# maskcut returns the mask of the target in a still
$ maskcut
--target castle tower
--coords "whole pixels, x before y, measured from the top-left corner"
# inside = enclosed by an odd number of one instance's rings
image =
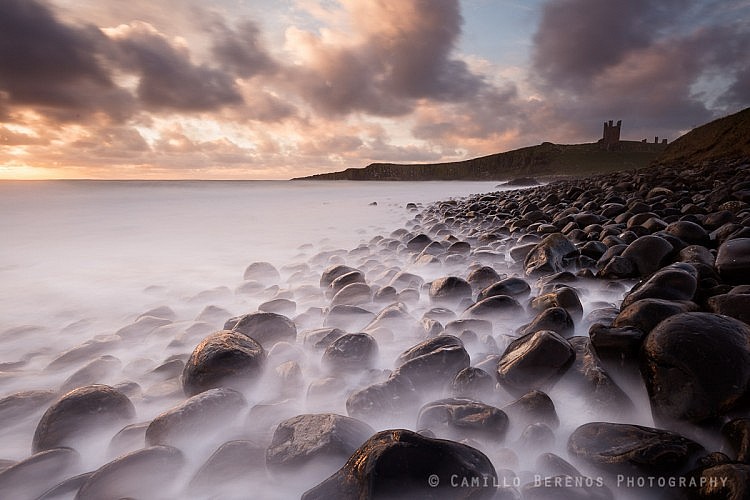
[[[622,121],[618,120],[616,125],[613,125],[613,121],[611,120],[608,122],[604,122],[603,132],[603,136],[600,142],[601,142],[602,148],[608,151],[614,150],[618,147],[620,140],[621,127]]]

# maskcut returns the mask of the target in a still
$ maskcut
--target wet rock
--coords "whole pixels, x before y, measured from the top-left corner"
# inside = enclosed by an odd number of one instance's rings
[[[303,414],[281,422],[276,429],[266,453],[266,465],[271,472],[299,473],[299,467],[313,466],[317,469],[324,470],[329,474],[341,467],[352,454],[375,432],[368,424],[353,418],[330,413],[323,414]]]
[[[346,407],[348,415],[355,418],[366,420],[374,420],[393,417],[400,417],[408,413],[421,403],[421,397],[408,377],[393,374],[384,382],[373,384],[361,390],[353,392],[346,400]]]
[[[592,347],[589,337],[573,337],[568,340],[576,353],[576,359],[565,378],[579,388],[582,395],[600,409],[614,414],[621,415],[623,411],[633,409],[632,401],[619,386],[615,383],[602,365]]]
[[[492,321],[500,321],[515,318],[524,313],[523,307],[512,297],[504,295],[498,295],[486,298],[474,304],[464,311],[462,316],[466,318],[485,319]]]
[[[647,334],[662,321],[671,316],[681,313],[697,311],[698,307],[695,303],[684,300],[680,301],[651,298],[646,298],[631,303],[621,311],[615,319],[612,326],[615,328],[630,327],[636,328],[642,332]]]
[[[507,347],[500,360],[497,367],[497,374],[498,382],[512,394],[522,394],[532,389],[543,389],[554,384],[571,365],[575,358],[574,350],[566,340],[555,332],[543,330],[525,335],[515,340]]]
[[[689,480],[693,480],[691,485],[682,489],[687,499],[694,500],[710,499],[723,500],[740,500],[750,498],[750,466],[743,464],[721,464],[711,467],[705,468],[689,475]]]
[[[46,491],[35,500],[56,500],[72,498],[74,497],[81,487],[93,473],[93,471],[91,471],[68,478]]]
[[[55,399],[57,395],[57,391],[45,390],[29,390],[14,393],[0,399],[0,424],[4,429],[22,421],[28,416],[40,410],[46,405]]]
[[[578,427],[571,435],[568,441],[568,452],[583,462],[610,473],[635,473],[649,475],[666,475],[678,473],[693,466],[703,451],[702,446],[697,443],[678,434],[669,431],[636,425],[600,422],[591,422]]]
[[[168,446],[152,446],[117,458],[95,471],[86,481],[77,493],[75,500],[98,500],[106,498],[137,498],[152,495],[157,491],[162,495],[169,496],[169,492],[175,487],[179,474],[185,465],[185,459],[179,450]]]
[[[331,283],[337,278],[348,273],[353,272],[358,272],[358,270],[354,268],[342,264],[338,264],[329,267],[323,271],[320,280],[319,284],[321,288],[328,288]]]
[[[406,246],[409,251],[413,252],[418,253],[425,249],[433,241],[430,237],[424,234],[420,234],[413,237],[406,242]]]
[[[45,370],[50,371],[59,370],[89,359],[94,356],[98,355],[107,350],[114,348],[123,340],[119,335],[107,335],[105,336],[98,336],[66,351],[61,354],[48,365]]]
[[[146,431],[146,442],[149,446],[164,445],[180,447],[187,445],[195,445],[197,438],[207,439],[222,431],[236,418],[238,413],[247,405],[244,397],[239,392],[226,388],[214,388],[193,396],[182,403],[162,413],[152,420]]]
[[[407,430],[384,430],[374,435],[357,450],[340,470],[302,496],[304,500],[339,498],[470,498],[474,499],[493,498],[495,491],[493,484],[497,479],[497,475],[489,459],[478,450],[456,442],[429,438]],[[451,478],[455,476],[461,478],[477,478],[480,487],[455,488],[451,486]],[[429,478],[434,475],[438,481]]]
[[[697,422],[727,413],[736,406],[746,391],[750,382],[750,326],[735,319],[710,313],[690,312],[669,317],[652,330],[643,345],[641,371],[650,399],[653,416],[657,423],[675,420]]]
[[[737,418],[728,422],[722,427],[721,432],[733,451],[735,452],[736,460],[747,464],[750,463],[750,418]]]
[[[374,338],[366,333],[357,333],[355,334],[346,334],[342,336],[329,345],[324,352],[322,360],[323,364],[330,370],[335,373],[342,371],[347,372],[355,372],[369,369],[377,362],[378,346]]]
[[[343,287],[335,294],[331,300],[331,305],[333,306],[341,304],[354,305],[359,305],[369,303],[372,296],[372,290],[366,283],[352,283]]]
[[[275,313],[282,315],[293,315],[296,311],[296,303],[292,300],[284,298],[277,298],[261,303],[258,307],[258,311],[263,312]]]
[[[472,331],[478,334],[488,335],[492,335],[492,322],[487,320],[468,318],[470,319],[460,319],[448,322],[445,326],[445,333],[449,335],[457,336],[461,334],[462,332],[467,330]]]
[[[750,325],[750,293],[729,293],[713,296],[708,299],[708,307],[710,311],[715,313],[733,317]]]
[[[684,301],[692,299],[697,289],[697,273],[694,267],[689,264],[679,263],[663,268],[655,273],[646,281],[638,285],[625,296],[622,304],[623,308],[639,300],[650,298]]]
[[[288,318],[279,314],[268,312],[258,312],[245,315],[238,318],[231,318],[224,326],[224,330],[231,330],[247,336],[253,339],[265,348],[269,348],[275,343],[281,341],[295,341],[297,333],[295,324]]]
[[[559,233],[554,233],[547,236],[531,250],[524,260],[524,268],[527,275],[542,273],[549,274],[564,271],[567,266],[578,256],[579,252],[577,248],[563,235]]]
[[[450,383],[459,371],[469,366],[470,358],[460,339],[450,335],[442,335],[423,342],[409,349],[400,355],[396,362],[398,374],[408,378],[416,389],[425,389],[441,387]]]
[[[533,390],[525,394],[515,401],[501,408],[509,417],[514,425],[522,425],[524,426],[535,423],[542,423],[552,428],[557,428],[559,425],[559,419],[553,402],[546,393],[537,390]]]
[[[535,298],[531,302],[531,306],[535,311],[540,312],[544,310],[557,307],[562,308],[569,314],[571,319],[577,322],[581,320],[583,315],[583,307],[576,291],[572,288],[565,286],[561,286],[555,290]]]
[[[710,243],[709,233],[698,224],[685,220],[681,220],[669,224],[665,229],[665,233],[672,235],[689,244],[706,246]]]
[[[431,301],[436,304],[451,307],[455,307],[464,299],[472,297],[472,289],[470,284],[466,281],[458,277],[452,276],[437,279],[432,282],[429,289],[429,296]]]
[[[0,497],[4,499],[16,499],[35,498],[56,484],[70,473],[76,471],[80,466],[80,457],[77,452],[69,448],[63,447],[59,448],[52,448],[39,452],[7,468],[0,473]]]
[[[271,264],[267,262],[252,262],[245,270],[243,276],[243,280],[255,280],[267,284],[271,284],[279,282],[281,278],[277,269]]]
[[[206,461],[195,474],[189,486],[192,491],[210,495],[220,494],[226,490],[232,491],[234,487],[238,489],[245,488],[245,492],[257,484],[257,480],[253,473],[265,473],[265,448],[251,441],[245,440],[234,440],[222,444]]]
[[[35,453],[45,450],[65,446],[72,446],[83,437],[98,433],[104,429],[119,426],[133,418],[135,414],[135,408],[129,399],[123,394],[108,385],[92,385],[76,389],[62,396],[49,407],[37,425],[32,444],[32,448]]]
[[[541,311],[529,324],[519,328],[519,334],[524,335],[540,331],[547,330],[553,331],[565,338],[572,336],[575,332],[575,328],[573,320],[567,311],[561,307],[554,307]]]
[[[528,283],[523,279],[516,277],[510,277],[496,282],[482,289],[477,298],[477,302],[486,298],[499,295],[504,295],[514,297],[525,297],[530,293],[531,289]]]
[[[108,448],[108,454],[111,456],[117,456],[134,451],[143,447],[145,443],[145,433],[150,422],[140,422],[142,423],[131,424],[124,427],[114,435],[110,441]]]
[[[647,276],[660,269],[667,258],[674,249],[672,245],[663,238],[652,235],[645,235],[638,238],[627,246],[621,255],[621,257],[630,261],[634,264],[640,276]]]
[[[467,277],[466,281],[472,285],[475,289],[483,289],[491,284],[501,280],[501,276],[491,267],[487,266],[483,266],[471,271]]]
[[[724,281],[731,284],[750,284],[750,238],[736,238],[725,241],[719,248],[716,259],[716,268],[719,274]]]
[[[593,347],[598,356],[603,360],[616,366],[624,366],[627,364],[633,364],[637,362],[643,341],[645,339],[646,333],[634,327],[619,327],[607,326],[596,323],[591,326],[589,330],[589,335]]]
[[[324,325],[325,327],[342,329],[343,331],[360,330],[369,324],[375,317],[373,313],[361,307],[348,305],[336,305],[331,308],[325,316]]]
[[[503,411],[495,407],[476,401],[460,398],[450,398],[431,402],[423,406],[418,413],[417,428],[422,429],[428,429],[436,435],[444,438],[457,440],[466,439],[474,439],[485,441],[501,442],[505,437],[508,425],[508,417]]]
[[[220,387],[228,387],[242,390],[260,377],[266,361],[266,353],[262,346],[252,338],[238,332],[224,330],[208,336],[194,349],[184,368],[182,378],[183,390],[187,396],[192,396],[209,389]]]
[[[522,432],[516,445],[520,449],[529,452],[538,453],[539,451],[553,449],[555,442],[555,436],[553,431],[550,427],[543,423],[538,422],[527,425]]]
[[[120,360],[113,356],[108,355],[104,355],[90,362],[86,365],[69,376],[61,385],[60,392],[68,392],[76,388],[97,383],[104,383],[109,376],[122,367]]]
[[[460,397],[474,399],[481,401],[492,396],[495,388],[495,381],[494,377],[482,369],[474,367],[466,367],[457,373],[451,384],[451,392],[454,397]]]

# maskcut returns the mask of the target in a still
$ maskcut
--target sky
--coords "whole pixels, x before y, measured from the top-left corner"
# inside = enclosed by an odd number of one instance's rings
[[[88,178],[103,179],[284,179],[382,162],[419,163],[466,159],[550,141],[557,143],[593,142],[601,137],[603,121],[623,120],[622,139],[676,138],[702,123],[750,107],[750,0],[329,0],[0,0],[0,179]]]

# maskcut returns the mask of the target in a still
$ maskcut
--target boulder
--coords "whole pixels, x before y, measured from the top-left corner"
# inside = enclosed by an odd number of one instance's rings
[[[235,331],[250,337],[260,344],[265,348],[269,348],[275,343],[281,341],[286,341],[295,342],[297,331],[295,324],[288,318],[279,314],[270,312],[257,312],[245,315],[238,318],[232,318],[224,325],[224,329]]]
[[[457,373],[451,384],[451,392],[454,397],[462,397],[472,399],[481,400],[491,397],[495,389],[495,378],[484,370],[474,367],[466,367]]]
[[[145,433],[146,443],[150,446],[163,445],[179,447],[193,445],[199,440],[209,439],[225,430],[228,424],[232,423],[240,412],[247,404],[245,398],[238,392],[228,388],[215,388],[200,393],[155,417],[149,425]]]
[[[81,458],[77,452],[70,448],[63,447],[59,448],[52,448],[39,452],[0,471],[0,498],[7,499],[17,499],[36,498],[71,473],[75,473],[81,466]]]
[[[543,273],[547,274],[561,272],[578,256],[579,252],[575,245],[563,235],[559,233],[554,233],[547,236],[533,248],[524,259],[524,268],[527,275]]]
[[[170,496],[169,492],[175,487],[179,475],[186,463],[184,456],[178,449],[167,446],[152,446],[119,457],[101,467],[92,474],[81,487],[74,500],[98,500],[108,498],[143,498],[152,495],[157,491],[164,496]]]
[[[453,440],[470,439],[485,441],[501,442],[504,438],[508,427],[508,417],[503,411],[495,407],[480,402],[462,398],[450,398],[431,402],[423,406],[419,412],[417,422],[417,429],[428,429],[438,436]]]
[[[621,257],[628,260],[634,264],[638,274],[641,276],[647,276],[660,269],[667,258],[674,250],[673,246],[665,239],[658,236],[650,235],[644,235],[635,240],[622,252]]]
[[[540,311],[530,324],[524,326],[519,329],[519,334],[524,335],[544,330],[554,331],[563,337],[571,337],[575,332],[575,328],[573,320],[567,310],[561,307],[553,307]]]
[[[188,396],[192,396],[209,389],[220,387],[226,387],[242,390],[261,377],[266,360],[266,353],[263,347],[252,338],[234,331],[223,330],[210,335],[196,346],[184,367],[182,375],[183,392]]]
[[[632,402],[625,392],[616,384],[602,365],[593,349],[589,337],[573,337],[567,340],[576,352],[576,359],[571,368],[566,375],[566,379],[580,389],[580,394],[599,409],[614,414],[621,415],[624,410],[632,410],[634,407]]]
[[[478,295],[477,302],[492,296],[503,295],[514,297],[524,297],[530,294],[531,288],[527,282],[521,278],[517,277],[509,277],[493,283],[490,285],[482,289]]]
[[[734,419],[728,422],[722,427],[721,432],[724,437],[736,455],[736,461],[741,462],[746,464],[750,464],[750,418],[745,417]]]
[[[383,382],[373,384],[350,394],[346,401],[346,407],[348,415],[356,418],[370,421],[384,418],[403,417],[421,404],[420,396],[409,378],[395,373]]]
[[[451,382],[458,372],[469,366],[470,358],[461,340],[451,335],[442,335],[422,342],[402,353],[396,361],[397,373],[408,378],[416,389],[439,388]]]
[[[523,307],[512,297],[504,295],[496,295],[484,299],[477,302],[465,310],[461,317],[467,318],[486,319],[492,321],[500,321],[509,319],[513,319],[524,313]]]
[[[685,300],[668,300],[653,298],[645,298],[631,303],[624,308],[615,319],[612,325],[614,328],[631,327],[636,328],[642,332],[647,334],[662,321],[671,316],[682,313],[697,311],[699,307],[695,303]]]
[[[366,333],[357,333],[353,334],[346,334],[342,336],[329,345],[325,350],[322,359],[323,364],[331,371],[335,373],[344,372],[353,372],[366,370],[372,367],[377,360],[378,348],[376,340],[371,336]]]
[[[251,488],[256,480],[252,473],[260,473],[265,474],[265,448],[249,440],[236,440],[223,443],[206,461],[197,471],[190,482],[191,490],[206,494],[215,495],[223,491],[226,487],[238,483],[239,487]]]
[[[472,294],[472,287],[467,281],[461,278],[452,276],[437,279],[432,282],[429,289],[429,295],[430,299],[434,304],[446,306],[450,307],[454,307],[461,303],[463,299],[471,298]]]
[[[135,416],[135,408],[127,396],[107,385],[92,385],[73,390],[62,396],[50,406],[41,418],[36,428],[32,443],[32,448],[35,453],[46,450],[63,446],[73,446],[84,436],[95,434],[105,429],[121,427],[124,423],[128,423]]]
[[[356,269],[342,264],[338,264],[329,267],[323,271],[320,280],[319,284],[321,288],[326,288],[337,278],[345,274],[352,272],[359,271]]]
[[[653,415],[656,422],[684,421],[697,422],[722,415],[735,408],[747,390],[750,379],[750,326],[735,319],[710,313],[690,312],[675,315],[668,318],[651,331],[643,345],[641,371],[649,396]]]
[[[512,394],[520,395],[532,389],[543,389],[553,385],[571,365],[575,358],[575,352],[568,342],[562,337],[553,331],[543,330],[525,335],[513,341],[506,349],[499,361],[497,368],[497,374],[498,382]]]
[[[715,265],[719,274],[724,281],[731,284],[750,284],[750,238],[737,238],[730,239],[721,244],[718,250]]]
[[[697,289],[697,272],[692,265],[685,263],[677,263],[661,269],[644,282],[638,284],[624,298],[622,306],[624,308],[637,301],[648,298],[687,301],[692,299]]]
[[[304,493],[303,500],[339,498],[424,498],[489,499],[494,497],[497,475],[491,462],[483,453],[471,447],[456,442],[425,437],[409,430],[397,429],[378,432],[357,449],[342,468],[320,484]],[[478,487],[469,482],[466,487],[457,488],[451,484],[451,478],[467,478],[468,482],[474,477]]]
[[[620,473],[624,474],[669,475],[683,472],[695,465],[699,457],[704,451],[701,445],[678,434],[669,431],[637,425],[601,422],[591,422],[578,427],[571,435],[568,441],[568,452],[583,462],[612,474]]]
[[[512,424],[517,425],[525,426],[536,423],[542,423],[552,428],[557,428],[559,425],[559,419],[553,402],[546,393],[537,390],[533,390],[525,394],[515,401],[503,407],[502,410],[507,414],[510,419]]]
[[[343,465],[349,457],[375,432],[368,424],[353,418],[330,413],[324,414],[304,414],[285,420],[278,425],[266,453],[266,465],[271,472],[298,473],[301,466],[317,466],[323,468],[332,468],[326,472],[330,474]]]
[[[266,284],[278,283],[281,278],[277,269],[271,264],[267,262],[252,262],[245,270],[243,277],[244,280],[254,280]]]

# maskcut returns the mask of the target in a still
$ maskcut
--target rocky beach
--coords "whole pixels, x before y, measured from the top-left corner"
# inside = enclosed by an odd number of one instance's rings
[[[29,448],[26,458],[0,460],[0,497],[9,499],[200,498],[497,498],[501,499],[744,498],[750,497],[750,165],[745,161],[713,161],[700,166],[641,169],[403,208],[407,223],[353,248],[306,252],[294,263],[250,262],[235,293],[258,306],[233,316],[213,294],[198,317],[185,317],[170,303],[145,311],[113,334],[95,336],[61,352],[51,347],[25,353],[22,344],[34,329],[18,327],[0,333],[3,347],[23,354],[0,367],[6,394],[0,400],[0,423]],[[151,355],[123,364],[116,353],[146,345]]]

